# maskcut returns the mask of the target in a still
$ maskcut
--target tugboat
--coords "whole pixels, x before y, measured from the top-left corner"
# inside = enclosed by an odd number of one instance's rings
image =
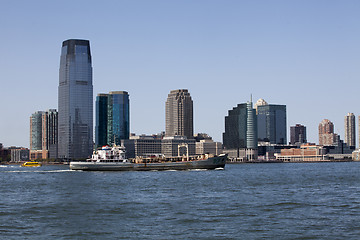
[[[74,161],[70,162],[70,170],[97,171],[148,171],[155,170],[159,171],[164,170],[179,170],[202,169],[209,169],[224,168],[227,158],[227,154],[222,154],[218,156],[212,156],[206,155],[183,158],[181,157],[163,158],[151,158],[137,159],[133,162],[132,162],[125,158],[125,147],[113,145],[113,147],[105,146],[100,150],[93,153],[92,158],[82,162],[80,161]]]

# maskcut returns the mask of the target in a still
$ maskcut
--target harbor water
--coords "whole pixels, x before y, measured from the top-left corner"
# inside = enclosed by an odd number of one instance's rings
[[[360,163],[356,162],[327,163],[284,163],[262,164],[227,164],[224,170],[195,171],[121,172],[94,172],[70,171],[67,166],[44,166],[36,168],[26,168],[13,165],[0,165],[0,239],[360,239]]]

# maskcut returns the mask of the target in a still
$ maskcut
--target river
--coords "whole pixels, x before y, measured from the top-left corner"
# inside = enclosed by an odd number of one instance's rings
[[[135,172],[92,172],[70,171],[67,166],[45,166],[37,168],[27,168],[11,165],[0,165],[0,239],[265,239],[358,239],[360,235],[360,163],[355,162],[325,163],[280,163],[258,164],[227,164],[224,170],[193,171]]]

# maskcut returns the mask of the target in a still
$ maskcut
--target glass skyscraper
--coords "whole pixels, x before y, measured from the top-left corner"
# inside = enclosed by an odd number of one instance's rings
[[[96,118],[95,135],[95,139],[96,147],[100,147],[104,145],[113,145],[115,140],[115,145],[120,145],[122,140],[129,139],[130,131],[130,111],[129,96],[128,92],[124,91],[115,91],[108,94],[98,94],[96,101]]]
[[[59,158],[71,160],[76,159],[86,158],[91,155],[93,147],[93,96],[92,73],[92,64],[90,50],[90,44],[88,40],[83,40],[72,39],[63,41],[61,53],[59,75],[58,102],[58,144]]]
[[[129,102],[129,97],[128,92],[124,91],[115,91],[109,93],[108,100],[108,105],[107,140],[109,145],[111,145],[115,142],[116,145],[120,145],[122,140],[129,139],[130,131],[130,125]]]
[[[258,137],[259,141],[269,142],[272,144],[287,144],[286,117],[286,105],[265,104],[263,105],[257,106],[257,111],[258,133]]]
[[[255,109],[252,108],[252,102],[247,103],[239,104],[231,110],[228,111],[228,116],[225,117],[225,131],[223,134],[223,146],[227,149],[239,149],[246,148],[257,149],[257,126],[256,124],[257,118]]]
[[[95,144],[96,148],[101,147],[107,145],[107,121],[108,113],[107,109],[108,103],[108,94],[98,94],[96,98],[96,106],[95,108],[96,110],[95,138]]]

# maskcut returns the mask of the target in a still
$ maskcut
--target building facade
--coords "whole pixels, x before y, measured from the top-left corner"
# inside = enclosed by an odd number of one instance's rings
[[[129,158],[141,157],[145,157],[153,155],[157,156],[162,154],[161,151],[161,138],[155,135],[150,136],[142,135],[140,136],[133,136],[126,140],[121,140],[121,144],[126,147],[126,157]]]
[[[190,156],[195,155],[196,151],[196,148],[195,139],[188,139],[184,136],[174,136],[172,137],[164,137],[161,141],[161,149],[162,154],[166,157],[183,156],[189,155]]]
[[[300,144],[307,143],[306,131],[306,127],[300,124],[296,124],[295,126],[291,126],[290,129],[290,144]]]
[[[95,146],[98,148],[105,145],[113,145],[115,140],[115,144],[119,145],[123,139],[124,140],[129,139],[130,133],[130,115],[129,96],[128,92],[122,91],[115,91],[108,94],[99,94],[96,98],[96,114],[95,137]]]
[[[108,98],[108,94],[98,94],[96,98],[95,107],[96,111],[95,118],[95,144],[96,148],[98,148],[107,145],[107,117],[108,112],[107,110]]]
[[[108,145],[112,145],[114,143],[119,145],[123,139],[129,139],[130,131],[130,118],[129,101],[129,97],[128,92],[124,91],[118,91],[114,92],[110,92],[108,96],[108,105],[107,134],[107,139]]]
[[[11,150],[11,162],[18,162],[25,161],[29,160],[30,153],[29,149],[25,148],[14,148],[12,149]]]
[[[51,109],[47,111],[38,111],[31,115],[30,120],[30,157],[36,152],[37,159],[47,159],[49,158],[54,159],[58,159],[58,113],[55,109]],[[41,158],[39,156],[41,152]],[[33,157],[29,159],[34,159]]]
[[[93,94],[92,71],[92,63],[90,49],[90,44],[88,40],[83,40],[71,39],[63,42],[61,52],[59,75],[58,102],[58,108],[59,114],[58,123],[59,143],[58,147],[59,153],[59,158],[70,160],[86,158],[91,155],[93,147]]]
[[[50,158],[51,159],[57,159],[58,157],[58,112],[54,109],[49,109],[49,110],[43,113],[42,116],[42,149],[44,152],[43,158],[46,159]]]
[[[263,105],[257,105],[257,117],[258,139],[260,141],[269,142],[272,144],[287,144],[287,132],[286,105],[282,105],[268,104],[264,101]]]
[[[190,94],[187,89],[181,89],[177,90],[172,90],[168,96],[166,103],[166,119],[165,134],[167,137],[178,136],[185,136],[189,139],[193,139],[193,102]]]
[[[196,153],[197,155],[208,154],[218,155],[223,153],[222,146],[223,145],[219,142],[215,142],[212,140],[208,139],[204,139],[197,142],[196,143]]]
[[[42,111],[38,111],[34,113],[33,113],[30,118],[30,150],[42,150],[42,117],[43,113]]]
[[[334,134],[334,125],[330,120],[326,119],[325,119],[321,121],[318,128],[319,130],[319,145],[326,146],[333,145],[337,140],[337,136],[338,135]]]
[[[356,141],[355,120],[355,116],[353,113],[349,113],[345,116],[344,121],[345,138],[344,141],[348,146],[352,146],[355,147]]]
[[[228,116],[225,117],[225,131],[223,134],[223,146],[227,149],[239,149],[244,148],[253,149],[257,149],[258,142],[257,141],[257,121],[256,110],[252,108],[252,103],[242,103],[244,104],[239,104],[231,110],[228,111]]]

